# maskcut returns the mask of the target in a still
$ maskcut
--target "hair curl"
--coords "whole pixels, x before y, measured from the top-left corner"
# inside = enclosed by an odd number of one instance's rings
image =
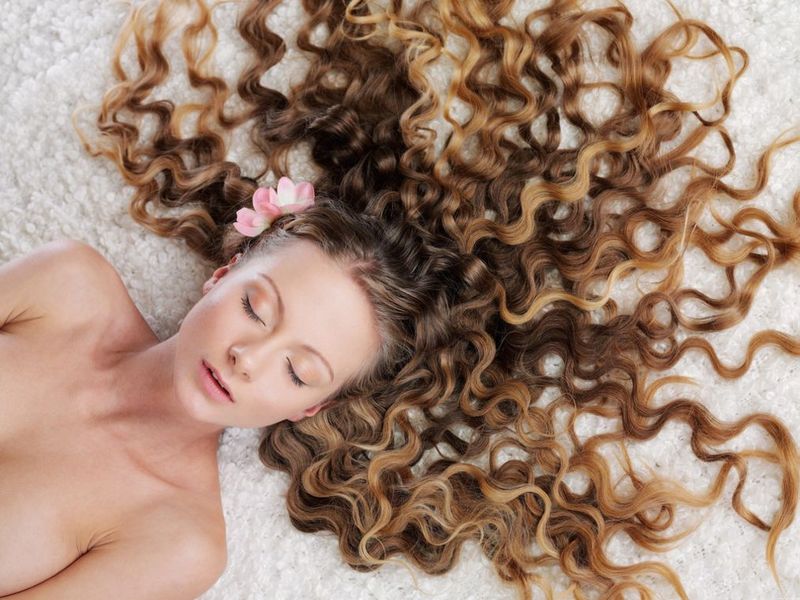
[[[640,50],[631,37],[632,16],[621,3],[588,11],[573,0],[553,0],[518,23],[510,17],[513,1],[419,0],[409,8],[394,0],[382,8],[353,1],[302,0],[309,17],[297,34],[297,46],[311,58],[306,77],[286,95],[260,83],[261,76],[285,55],[285,42],[265,21],[278,2],[248,2],[236,25],[255,55],[235,86],[246,109],[235,116],[224,111],[230,88],[204,66],[214,46],[198,57],[201,32],[217,33],[204,1],[196,0],[197,16],[180,37],[191,85],[209,91],[207,102],[177,106],[168,100],[144,100],[169,72],[162,47],[174,25],[168,4],[159,2],[150,25],[145,7],[132,10],[115,48],[114,71],[120,81],[105,94],[97,120],[99,144],[86,150],[112,159],[135,190],[130,216],[159,235],[181,238],[205,259],[218,263],[248,246],[227,227],[267,171],[284,176],[288,152],[306,143],[319,174],[312,182],[325,203],[280,221],[252,246],[260,252],[291,237],[313,240],[359,281],[379,315],[384,351],[342,401],[300,422],[284,421],[265,429],[258,452],[264,464],[289,473],[287,505],[293,525],[304,531],[333,530],[346,563],[359,570],[373,569],[399,553],[430,574],[450,570],[464,541],[476,539],[500,576],[528,599],[535,584],[551,598],[554,590],[540,568],[556,564],[570,580],[576,599],[593,590],[615,599],[629,589],[653,597],[641,575],[660,575],[685,599],[678,575],[661,561],[618,566],[605,551],[607,541],[621,531],[647,550],[663,550],[689,532],[668,533],[679,505],[706,506],[718,499],[731,469],[739,474],[731,505],[746,521],[767,532],[766,557],[777,582],[774,547],[794,518],[798,495],[798,448],[781,419],[763,412],[722,423],[698,399],[653,400],[659,387],[692,379],[671,375],[647,384],[647,374],[672,367],[691,348],[707,353],[716,372],[731,379],[743,375],[758,348],[771,343],[798,356],[800,341],[776,330],[760,331],[750,342],[743,365],[727,368],[703,337],[678,333],[721,331],[745,318],[758,285],[772,269],[800,257],[800,190],[793,196],[791,222],[781,224],[759,209],[745,206],[727,220],[713,210],[714,199],[751,200],[765,188],[772,153],[798,138],[777,139],[759,158],[755,185],[740,190],[721,181],[735,165],[734,146],[724,126],[733,86],[748,65],[745,51],[727,45],[708,24],[681,16]],[[652,438],[671,420],[691,428],[691,450],[700,460],[723,465],[702,495],[660,475],[636,473],[625,444]],[[665,86],[674,60],[720,58],[728,77],[718,96],[707,102],[681,100]],[[783,474],[781,504],[770,522],[745,507],[741,494],[752,457],[771,460]],[[684,252],[695,245],[728,275],[731,291],[720,299],[681,285]],[[245,123],[267,167],[250,178],[225,157],[225,133]],[[610,295],[613,284],[636,269],[667,273],[631,310],[620,310]],[[717,450],[752,424],[760,426],[775,444],[771,450]],[[722,167],[705,163],[692,153],[712,134],[719,135],[730,157]],[[574,425],[582,414],[617,420],[618,430],[579,437]],[[456,63],[444,99],[427,68],[443,56]],[[133,32],[141,73],[131,79],[121,67],[120,55]],[[614,112],[598,119],[586,100],[603,89],[617,99]],[[156,116],[160,126],[148,142],[122,112]],[[620,488],[602,446],[619,447],[627,489]],[[670,203],[664,193],[668,175],[689,170],[687,183]],[[195,134],[180,136],[180,121],[191,110],[200,110]],[[438,149],[434,120],[441,109],[451,132]],[[680,307],[689,298],[708,307],[705,317],[689,317]],[[649,226],[657,232],[652,248],[644,249],[634,238]],[[735,266],[749,262],[757,268],[742,285],[734,277]],[[720,225],[716,231],[703,230],[698,221],[707,207]],[[444,46],[450,34],[465,42],[460,57]],[[177,217],[150,214],[147,205],[181,211]],[[588,483],[578,492],[567,482],[579,472]],[[310,34],[321,25],[328,31],[318,46]],[[713,48],[701,55],[691,53],[702,39]],[[748,220],[764,225],[769,234],[744,226]],[[560,413],[568,414],[565,432],[559,431]],[[604,42],[600,53],[591,50],[591,39]],[[613,74],[602,80],[598,61]]]

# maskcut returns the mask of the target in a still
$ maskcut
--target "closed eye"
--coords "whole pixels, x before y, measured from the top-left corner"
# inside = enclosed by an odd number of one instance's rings
[[[299,387],[302,387],[306,385],[303,381],[298,378],[289,361],[287,356],[287,369],[291,379],[293,383]]]
[[[247,295],[245,295],[241,299],[245,312],[255,321],[265,325],[265,323],[258,316],[254,311]]]
[[[245,311],[251,319],[262,324],[265,324],[254,311],[247,295],[244,295],[241,300]],[[293,383],[300,388],[307,384],[301,380],[293,369],[287,356],[287,370]]]

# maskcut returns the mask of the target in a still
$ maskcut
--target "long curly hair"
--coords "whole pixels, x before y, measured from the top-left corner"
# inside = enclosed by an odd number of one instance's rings
[[[244,2],[236,27],[254,54],[234,86],[244,108],[234,115],[225,105],[232,92],[224,79],[208,71],[218,33],[204,0],[148,3],[132,8],[115,47],[113,65],[118,82],[102,98],[94,146],[78,131],[88,152],[111,159],[134,190],[130,216],[158,235],[179,238],[206,260],[218,265],[239,251],[252,256],[297,237],[314,241],[363,287],[377,314],[384,350],[358,377],[336,392],[327,408],[299,422],[284,421],[264,429],[258,452],[264,464],[289,474],[287,506],[293,525],[303,531],[333,531],[345,561],[357,570],[373,570],[398,553],[431,575],[451,570],[465,541],[476,540],[500,576],[528,600],[535,585],[551,598],[554,592],[543,567],[556,566],[568,579],[575,599],[595,592],[616,599],[629,589],[651,599],[644,575],[662,576],[681,598],[687,597],[676,571],[660,561],[615,565],[605,546],[620,531],[647,550],[663,551],[691,530],[670,532],[678,506],[708,506],[719,498],[731,469],[739,475],[731,505],[744,520],[767,532],[766,557],[776,580],[775,543],[794,518],[798,496],[798,449],[787,427],[773,414],[755,413],[727,423],[716,418],[699,399],[654,400],[657,390],[672,383],[696,383],[684,376],[647,377],[673,366],[690,348],[703,351],[719,375],[735,379],[746,372],[757,349],[770,343],[800,356],[800,340],[772,329],[751,338],[743,364],[727,368],[700,333],[728,329],[746,317],[759,284],[775,267],[800,258],[800,189],[792,197],[791,223],[781,223],[755,207],[743,207],[726,219],[712,207],[717,198],[750,201],[765,188],[772,153],[799,138],[781,136],[759,157],[754,186],[740,190],[722,181],[735,165],[734,145],[724,125],[734,84],[748,66],[745,50],[727,45],[708,24],[681,16],[640,50],[633,41],[631,12],[621,3],[589,10],[575,0],[554,0],[518,19],[513,1],[419,0],[409,7],[397,0],[380,7],[361,1],[301,0],[308,17],[296,34],[296,45],[309,59],[307,75],[284,94],[261,81],[286,53],[286,41],[266,24],[277,0]],[[282,217],[258,239],[243,238],[229,226],[265,174],[288,175],[289,152],[305,150],[311,157],[320,204],[301,214]],[[674,420],[691,428],[691,451],[700,461],[722,464],[705,493],[696,493],[665,476],[635,470],[627,449],[634,442],[651,439]],[[718,60],[728,73],[717,96],[705,102],[682,100],[665,85],[675,60],[683,58]],[[782,476],[780,504],[770,521],[755,515],[742,501],[750,457],[774,462]],[[201,104],[147,99],[170,72],[162,47],[178,27],[190,84],[207,95]],[[689,247],[697,247],[726,272],[731,291],[722,298],[683,286],[683,256]],[[663,272],[663,278],[627,309],[611,299],[612,286],[631,272]],[[226,157],[229,133],[243,126],[265,167],[250,177]],[[762,428],[772,442],[771,449],[718,450],[752,424]],[[718,136],[730,156],[723,166],[710,165],[695,154],[710,135]],[[586,415],[608,419],[617,428],[579,436],[575,422]],[[139,71],[134,77],[122,68],[121,55],[134,34]],[[444,90],[430,68],[440,58],[454,63]],[[590,109],[603,93],[614,100],[614,109],[599,116]],[[688,316],[680,305],[690,299],[705,306],[704,316]],[[155,133],[144,137],[135,120],[156,117]],[[198,111],[195,132],[183,134],[182,119]],[[699,226],[706,207],[718,222],[715,231]],[[742,283],[733,274],[743,262],[756,267]],[[607,447],[618,448],[621,473],[607,457]],[[459,38],[461,52],[445,43],[450,35]],[[211,35],[210,47],[200,52],[202,34]],[[436,130],[440,111],[450,132]],[[177,9],[192,5],[193,21]]]

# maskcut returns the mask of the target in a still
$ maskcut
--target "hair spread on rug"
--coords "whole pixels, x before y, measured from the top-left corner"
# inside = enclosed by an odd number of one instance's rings
[[[328,530],[336,534],[343,559],[356,570],[371,570],[399,555],[431,575],[450,571],[465,541],[477,542],[501,579],[529,599],[535,586],[553,598],[555,570],[573,597],[621,597],[627,590],[651,599],[653,576],[688,598],[676,571],[663,561],[616,564],[607,551],[608,540],[622,532],[647,551],[665,550],[692,530],[674,518],[679,507],[706,507],[719,499],[731,470],[738,478],[731,505],[742,519],[766,532],[766,558],[776,579],[775,545],[796,514],[799,451],[779,417],[759,412],[728,423],[713,416],[702,400],[713,391],[682,375],[657,376],[693,349],[724,378],[738,378],[748,370],[758,348],[771,344],[800,356],[800,340],[778,330],[761,331],[750,339],[742,365],[726,366],[702,333],[723,331],[742,321],[767,273],[800,257],[800,189],[793,195],[787,223],[745,203],[765,190],[772,154],[799,138],[781,135],[758,158],[752,188],[723,183],[737,156],[726,126],[733,87],[748,65],[746,51],[727,45],[709,24],[675,13],[674,22],[644,44],[634,43],[632,13],[620,2],[588,10],[573,0],[556,0],[523,14],[512,1],[449,0],[375,3],[303,0],[303,21],[292,41],[308,61],[307,74],[283,92],[266,85],[264,75],[285,57],[288,42],[267,24],[280,1],[241,2],[236,28],[250,49],[238,75],[214,73],[210,65],[219,34],[206,1],[146,2],[132,8],[114,48],[115,85],[102,98],[94,135],[79,134],[87,151],[111,159],[134,190],[130,216],[156,234],[183,239],[191,249],[216,266],[240,251],[251,257],[295,238],[312,240],[349,270],[373,301],[384,349],[360,376],[332,394],[326,409],[299,422],[283,421],[264,430],[258,452],[264,464],[289,474],[287,509],[294,527],[307,532]],[[309,155],[319,204],[299,215],[281,217],[258,238],[245,238],[230,226],[266,175],[289,175],[290,151]],[[690,442],[680,450],[721,467],[705,489],[698,492],[631,459],[634,445],[653,438],[671,421],[690,429]],[[779,506],[773,515],[755,515],[741,497],[752,459],[773,463],[782,478]],[[690,60],[714,62],[721,74],[716,97],[681,99],[667,85],[671,71]],[[685,252],[693,246],[724,271],[730,288],[720,297],[683,285]],[[189,83],[205,100],[182,104],[159,98],[156,89],[171,73],[164,46],[170,38],[180,43]],[[227,156],[232,132],[244,127],[264,169],[247,174]],[[735,450],[721,448],[751,425],[762,429],[771,447]],[[635,275],[639,294],[630,308],[617,305],[610,290]],[[727,150],[725,164],[710,164],[698,157],[700,145],[713,139]],[[691,384],[697,395],[659,401],[655,393],[674,384]],[[453,71],[444,86],[431,74],[440,60]],[[602,431],[578,432],[580,419],[605,423]],[[123,69],[122,55],[134,49],[139,69]],[[715,218],[714,229],[700,225],[706,210]],[[142,134],[145,117],[156,125],[150,135]],[[188,116],[197,118],[187,135]]]

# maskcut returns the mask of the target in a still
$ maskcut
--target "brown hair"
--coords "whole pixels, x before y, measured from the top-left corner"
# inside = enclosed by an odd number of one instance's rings
[[[106,93],[97,120],[101,143],[86,150],[112,159],[137,191],[131,203],[131,217],[160,235],[176,237],[217,265],[244,245],[229,225],[266,170],[284,176],[288,151],[306,144],[319,175],[312,181],[324,202],[300,215],[283,217],[256,245],[274,236],[312,239],[362,283],[381,319],[388,351],[344,401],[297,423],[285,421],[265,429],[258,452],[264,463],[290,474],[287,506],[293,524],[303,531],[333,530],[345,560],[356,569],[372,569],[399,553],[430,574],[450,570],[464,541],[476,539],[502,579],[530,598],[532,584],[553,595],[540,567],[558,564],[577,599],[592,589],[617,598],[627,589],[652,597],[640,575],[659,574],[685,599],[679,578],[669,566],[654,560],[624,567],[609,559],[605,543],[620,531],[648,550],[662,550],[688,532],[668,533],[679,505],[706,506],[718,499],[731,469],[740,475],[731,504],[746,521],[767,532],[767,559],[775,577],[776,540],[794,519],[798,493],[798,451],[790,432],[777,417],[759,412],[729,423],[717,420],[699,399],[653,400],[658,388],[690,378],[667,375],[648,384],[646,375],[672,366],[691,348],[707,353],[716,372],[731,379],[745,373],[757,348],[772,343],[797,356],[799,340],[772,329],[753,336],[743,365],[726,368],[705,338],[678,333],[720,331],[742,321],[764,276],[779,265],[800,258],[800,190],[793,196],[791,223],[780,223],[752,206],[725,220],[712,209],[714,199],[749,200],[764,189],[772,152],[798,139],[777,140],[761,155],[753,188],[739,190],[721,181],[733,169],[735,151],[725,125],[733,85],[748,64],[745,51],[727,45],[708,24],[681,16],[639,51],[631,35],[632,16],[622,4],[586,11],[574,0],[555,0],[518,23],[509,17],[512,1],[419,0],[408,10],[395,0],[384,9],[324,0],[303,0],[309,16],[297,35],[297,46],[311,57],[307,76],[286,95],[259,82],[285,52],[284,40],[265,24],[277,2],[250,2],[236,25],[255,55],[236,83],[245,111],[231,116],[222,107],[230,93],[225,81],[208,73],[193,49],[202,31],[217,32],[205,3],[198,0],[199,17],[183,30],[182,43],[191,85],[210,90],[193,135],[179,136],[182,115],[199,107],[144,99],[169,71],[161,48],[171,29],[168,5],[159,4],[150,26],[143,9],[132,10],[114,53],[118,84]],[[692,493],[675,480],[634,470],[625,444],[655,437],[670,420],[691,428],[691,450],[699,460],[723,465],[705,494]],[[665,86],[675,58],[721,59],[729,75],[719,94],[709,103],[682,101]],[[781,504],[770,521],[753,514],[741,500],[750,457],[771,460],[782,473]],[[681,285],[684,252],[693,245],[726,270],[731,290],[720,299]],[[225,157],[224,133],[245,123],[267,167],[250,178]],[[667,273],[631,310],[619,310],[610,287],[632,269]],[[446,52],[443,41],[452,33],[466,43],[443,100],[426,68]],[[773,449],[719,450],[751,424],[760,426],[773,441]],[[691,154],[713,132],[730,154],[726,164],[714,167]],[[601,119],[589,113],[585,95],[599,89],[617,98],[616,110]],[[579,437],[574,424],[586,414],[615,420],[617,430]],[[118,59],[131,33],[135,34],[141,74],[129,79]],[[148,142],[135,125],[120,118],[125,111],[158,117],[160,126]],[[603,446],[618,446],[627,487],[620,488]],[[442,107],[452,131],[439,149],[432,122]],[[689,178],[674,201],[666,202],[665,185],[679,171]],[[691,318],[680,307],[687,298],[705,304],[707,315]],[[652,249],[636,244],[637,231],[650,225],[657,233]],[[734,279],[734,267],[747,261],[757,268],[742,285]],[[707,232],[698,222],[705,207],[715,215],[720,228]],[[177,217],[149,214],[147,204],[182,210]],[[319,45],[311,41],[311,32],[322,24],[330,35]],[[457,99],[470,113],[462,122],[453,117]],[[581,473],[587,483],[577,491],[567,481]],[[605,45],[594,54],[588,42],[593,36]],[[769,233],[743,226],[757,220]],[[692,54],[702,39],[712,49]],[[612,75],[598,80],[599,62]]]
[[[416,349],[431,349],[449,338],[447,293],[455,290],[441,285],[443,277],[456,277],[460,266],[459,255],[454,251],[447,251],[445,241],[436,241],[428,232],[399,217],[384,225],[374,216],[355,213],[339,200],[316,196],[314,206],[307,208],[301,215],[281,216],[261,236],[246,239],[229,224],[223,244],[223,254],[239,251],[244,255],[232,268],[237,268],[295,240],[308,240],[315,244],[358,285],[370,302],[380,338],[380,348],[375,357],[358,372],[345,381],[324,400],[323,407],[367,397],[382,385],[391,385],[404,367],[408,368]]]

